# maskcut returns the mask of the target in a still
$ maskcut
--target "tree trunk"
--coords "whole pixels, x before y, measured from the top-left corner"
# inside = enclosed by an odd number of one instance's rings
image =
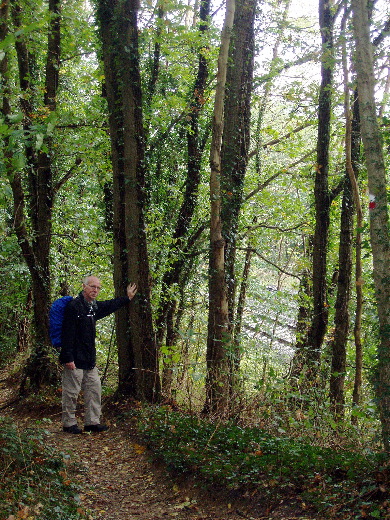
[[[386,174],[381,136],[376,114],[376,109],[374,91],[375,82],[373,60],[373,49],[370,39],[370,26],[366,0],[352,0],[353,22],[356,50],[355,64],[357,75],[358,90],[362,137],[365,153],[370,201],[370,236],[373,258],[373,271],[379,321],[379,334],[377,380],[376,390],[380,413],[384,446],[386,451],[390,451],[390,263],[389,218],[386,186]]]
[[[326,284],[328,236],[330,221],[330,196],[328,183],[330,132],[332,108],[331,104],[333,76],[333,20],[332,7],[329,0],[319,0],[319,18],[322,41],[321,75],[322,79],[320,89],[318,108],[317,158],[314,193],[315,201],[315,230],[313,238],[313,314],[311,326],[308,332],[306,361],[308,366],[308,379],[314,381],[318,372],[322,346],[328,323],[327,286]]]
[[[363,349],[361,337],[361,327],[363,307],[363,289],[362,246],[363,213],[360,200],[360,196],[357,182],[351,184],[354,188],[355,205],[357,209],[356,235],[355,242],[355,276],[356,302],[354,332],[355,352],[355,371],[352,403],[354,407],[360,404],[360,399],[362,382],[363,356]],[[360,121],[360,117],[357,88],[354,92],[352,115],[353,114],[351,125],[351,168],[356,179],[359,171],[361,142]],[[357,418],[352,414],[351,422],[357,425]]]
[[[115,294],[122,294],[127,280],[128,259],[126,253],[125,218],[124,182],[123,115],[120,86],[121,78],[118,63],[119,43],[113,23],[115,15],[115,2],[100,1],[98,5],[97,16],[100,28],[100,37],[102,44],[105,79],[105,94],[108,106],[111,150],[111,160],[113,171],[113,201],[112,213],[114,256],[114,280]],[[115,313],[116,337],[118,345],[119,381],[120,392],[127,393],[136,392],[135,364],[134,355],[128,345],[128,311],[125,307]]]
[[[210,193],[211,207],[210,230],[209,287],[208,335],[206,356],[207,360],[206,393],[205,412],[222,414],[226,412],[228,407],[229,385],[228,354],[230,346],[228,342],[228,306],[224,258],[225,242],[222,236],[221,205],[221,148],[224,118],[223,113],[227,67],[230,39],[234,18],[235,0],[228,0],[226,6],[226,12],[218,61],[217,82],[213,117],[212,138],[210,157]]]
[[[350,95],[346,43],[342,42],[342,58],[344,81],[345,146],[346,174],[342,204],[339,249],[339,272],[337,290],[334,337],[331,344],[332,354],[330,385],[330,399],[335,421],[344,418],[344,407],[345,403],[344,390],[346,371],[347,346],[349,329],[349,308],[352,266],[353,215],[356,207],[358,217],[357,218],[357,242],[359,241],[362,222],[362,216],[358,186],[356,180],[355,169],[359,155],[360,143],[356,135],[353,135],[353,125],[350,106]],[[345,12],[342,22],[341,30],[344,31],[349,14],[347,7],[345,7]],[[354,103],[354,114],[359,116]],[[356,258],[356,266],[360,261],[360,257]]]
[[[227,72],[224,111],[224,124],[221,154],[221,175],[222,197],[221,215],[222,223],[222,234],[225,241],[225,259],[226,281],[228,293],[229,319],[230,327],[233,327],[236,289],[236,275],[235,270],[236,246],[239,218],[243,197],[243,188],[247,165],[250,140],[250,105],[252,89],[254,58],[254,23],[257,0],[237,0],[236,5]]]
[[[21,386],[21,392],[26,392],[29,383],[31,389],[37,390],[44,384],[57,379],[57,370],[48,355],[50,344],[48,330],[48,313],[51,295],[50,290],[50,267],[49,260],[52,230],[52,216],[54,197],[51,146],[51,136],[45,135],[45,146],[36,151],[27,144],[25,150],[28,173],[28,193],[25,192],[25,184],[21,172],[13,170],[12,162],[7,159],[7,171],[14,199],[14,222],[15,230],[22,253],[30,272],[32,283],[33,304],[34,344],[33,351],[27,363]],[[49,0],[50,21],[48,31],[48,47],[46,60],[44,106],[46,114],[55,111],[60,59],[60,0]],[[30,68],[31,56],[22,34],[15,43],[18,62],[20,87],[23,93],[21,104],[24,117],[24,131],[34,133],[34,126],[31,121],[31,117],[35,113],[31,98],[34,77]],[[12,2],[12,18],[16,31],[20,29],[21,6],[16,2]],[[3,105],[3,113],[10,110],[8,102]],[[25,203],[27,197],[29,201],[28,209]],[[13,154],[8,148],[6,154]],[[28,219],[30,226],[25,223]]]
[[[157,339],[157,345],[161,347],[167,327],[168,318],[177,307],[177,296],[173,294],[172,287],[180,283],[180,278],[186,262],[186,252],[188,252],[188,233],[194,214],[198,198],[198,190],[201,179],[202,153],[203,149],[200,138],[199,117],[204,104],[204,93],[208,78],[208,63],[202,48],[200,50],[198,60],[198,67],[197,76],[192,91],[192,99],[189,112],[187,116],[188,125],[187,132],[187,173],[183,198],[179,211],[168,255],[167,268],[163,276],[160,302],[156,313]],[[199,32],[204,35],[209,26],[207,21],[210,13],[210,0],[202,2],[200,8],[200,19]]]
[[[235,376],[239,371],[242,354],[241,345],[241,332],[243,316],[244,312],[247,289],[253,251],[252,247],[248,247],[245,258],[243,272],[242,274],[240,288],[237,305],[237,310],[234,324],[233,335],[234,348],[233,361],[234,366],[232,370],[233,386],[234,384]]]
[[[101,32],[109,117],[114,183],[114,282],[116,295],[122,295],[128,282],[135,282],[138,286],[138,294],[128,308],[121,309],[116,315],[119,370],[118,392],[151,402],[158,400],[160,393],[160,383],[157,352],[153,327],[150,299],[149,269],[144,220],[144,186],[145,182],[144,159],[145,147],[143,124],[141,82],[139,68],[137,15],[138,15],[138,2],[131,0],[119,0],[112,2],[100,0],[97,14]]]
[[[353,214],[354,208],[351,184],[348,174],[346,174],[342,204],[340,230],[339,255],[338,264],[337,292],[335,308],[335,316],[334,320],[335,324],[334,335],[331,345],[332,357],[331,364],[330,387],[330,399],[332,406],[334,417],[340,420],[344,415],[344,386],[346,367],[346,351],[349,328],[349,308],[351,281],[352,263]]]

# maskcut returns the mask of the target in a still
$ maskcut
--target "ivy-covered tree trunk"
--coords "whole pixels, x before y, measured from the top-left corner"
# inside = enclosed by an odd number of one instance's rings
[[[222,196],[221,216],[222,222],[222,234],[225,241],[225,259],[226,281],[228,293],[229,319],[229,326],[233,328],[236,290],[236,275],[235,271],[236,247],[239,219],[243,198],[243,189],[248,160],[250,140],[250,105],[252,89],[254,58],[254,24],[257,0],[237,0],[230,49],[227,73],[224,113],[224,124],[221,154],[221,174]]]
[[[26,391],[29,384],[32,389],[39,389],[43,384],[54,381],[57,376],[56,370],[48,355],[50,344],[48,332],[48,311],[51,299],[50,286],[50,250],[52,234],[52,215],[55,191],[53,181],[51,134],[48,130],[40,146],[33,146],[34,140],[30,138],[25,146],[26,163],[25,172],[17,170],[11,160],[13,152],[10,147],[5,154],[11,159],[7,163],[7,172],[12,190],[14,203],[14,227],[22,253],[30,272],[32,283],[34,335],[33,350],[27,363],[21,387],[22,392]],[[15,44],[18,63],[20,88],[22,92],[21,107],[23,114],[23,129],[26,135],[34,135],[37,121],[43,126],[48,118],[56,109],[56,98],[58,86],[60,55],[60,0],[49,0],[49,9],[48,42],[45,73],[45,87],[43,100],[40,100],[45,116],[39,121],[39,115],[33,102],[33,93],[36,89],[34,73],[30,66],[34,59],[34,53],[29,48],[22,30]],[[12,19],[16,32],[21,29],[23,22],[22,18],[23,6],[17,1],[10,2]],[[3,113],[10,122],[10,105],[8,101],[3,106]],[[9,22],[4,19],[4,31]],[[23,172],[27,177],[27,183],[24,179]]]
[[[373,53],[373,48],[370,38],[370,28],[368,12],[368,4],[363,0],[352,0],[353,14],[353,23],[356,46],[355,64],[357,77],[362,139],[364,147],[370,200],[369,210],[370,224],[370,236],[373,258],[373,271],[378,314],[379,319],[378,360],[376,390],[381,419],[383,440],[386,451],[390,451],[390,251],[389,228],[389,214],[387,196],[387,183],[381,134],[377,120],[374,90],[375,83]]]
[[[353,226],[353,214],[354,210],[352,190],[348,174],[346,174],[342,203],[340,230],[339,255],[338,264],[337,292],[335,308],[335,324],[334,335],[331,345],[332,352],[330,386],[330,398],[335,418],[342,418],[344,414],[344,386],[346,367],[346,348],[349,330],[349,308],[352,268],[352,248]]]
[[[305,359],[308,369],[307,375],[309,380],[313,381],[318,373],[322,346],[328,323],[327,284],[326,278],[327,270],[327,260],[328,238],[330,219],[330,206],[331,200],[328,177],[329,173],[329,154],[332,105],[331,107],[334,60],[333,35],[333,18],[331,1],[327,0],[319,0],[319,19],[322,42],[321,73],[321,81],[318,105],[318,120],[317,153],[314,194],[315,204],[315,228],[312,246],[313,272],[312,277],[313,309],[312,319],[305,345]]]
[[[330,398],[334,418],[338,420],[343,418],[345,401],[344,389],[346,373],[347,349],[350,322],[349,315],[352,269],[352,254],[354,226],[354,213],[357,213],[356,232],[356,298],[355,331],[356,358],[355,383],[359,380],[359,374],[361,362],[360,347],[360,338],[356,328],[359,326],[362,300],[361,295],[361,262],[359,245],[361,241],[360,230],[363,226],[359,192],[357,181],[360,155],[360,124],[359,111],[356,94],[353,99],[353,106],[351,111],[349,99],[350,95],[347,66],[346,53],[343,48],[345,96],[344,102],[346,122],[345,143],[346,171],[342,203],[339,249],[339,273],[337,285],[337,295],[335,309],[335,327],[333,339],[331,343],[332,353],[330,384]]]
[[[221,216],[222,222],[222,234],[225,241],[225,274],[227,290],[229,325],[229,350],[230,390],[232,398],[236,391],[237,376],[240,364],[239,333],[240,326],[239,322],[242,316],[245,298],[245,282],[235,311],[237,286],[236,277],[236,249],[239,221],[243,199],[243,190],[248,161],[250,141],[250,120],[251,112],[250,108],[253,78],[255,40],[254,35],[254,28],[257,0],[237,0],[229,54],[226,84],[226,91],[224,109],[224,125],[221,154],[221,174],[222,196]],[[249,275],[250,251],[247,256],[246,270],[246,279]]]
[[[350,170],[356,210],[355,262],[355,280],[356,302],[354,325],[353,329],[355,348],[355,371],[352,403],[355,407],[360,404],[361,390],[363,378],[363,347],[361,335],[361,330],[363,307],[363,287],[362,244],[363,214],[359,189],[357,181],[361,159],[361,143],[360,116],[357,87],[355,88],[353,96],[352,117],[350,128],[351,137],[350,140]],[[352,414],[351,423],[357,424],[357,417]]]
[[[118,392],[151,402],[158,400],[160,393],[160,382],[157,351],[154,333],[150,301],[149,268],[144,219],[145,183],[144,158],[145,148],[143,123],[141,82],[139,68],[137,15],[138,11],[138,2],[133,0],[119,0],[115,1],[99,0],[97,13],[101,31],[107,99],[108,103],[114,182],[114,283],[117,296],[122,295],[128,282],[135,282],[138,286],[138,294],[129,307],[118,312],[116,318],[118,347],[119,377]]]
[[[167,364],[167,370],[173,352],[174,342],[177,335],[173,330],[169,330],[175,319],[175,314],[179,309],[177,303],[180,296],[178,290],[173,290],[173,287],[183,285],[182,277],[183,269],[186,265],[188,249],[193,245],[195,236],[189,237],[189,231],[196,208],[198,197],[198,190],[201,179],[202,156],[206,140],[202,134],[199,124],[199,117],[204,105],[204,98],[208,77],[208,65],[206,56],[203,47],[199,49],[197,74],[192,90],[192,98],[187,118],[187,173],[184,190],[183,199],[179,209],[170,247],[168,253],[167,267],[163,277],[160,301],[156,313],[157,340],[159,348],[163,346],[164,336],[165,334],[165,347],[162,351],[163,369]],[[199,24],[199,32],[202,36],[202,43],[209,26],[208,21],[210,13],[210,1],[208,0],[200,3]],[[166,377],[162,380],[168,384],[163,384],[163,391],[166,396],[170,396],[170,384],[171,378]],[[207,135],[207,131],[203,132]]]

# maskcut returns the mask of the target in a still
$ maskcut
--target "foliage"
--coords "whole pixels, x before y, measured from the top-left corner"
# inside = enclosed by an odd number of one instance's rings
[[[193,474],[210,484],[243,490],[259,490],[262,495],[274,500],[293,491],[322,514],[345,519],[360,518],[359,514],[366,518],[387,518],[390,511],[386,501],[389,497],[388,488],[390,473],[388,463],[381,454],[326,447],[307,443],[303,437],[299,439],[272,435],[261,429],[240,426],[236,422],[214,423],[164,408],[151,408],[144,411],[140,419],[139,429],[155,457],[163,460],[172,471]]]
[[[20,250],[16,242],[15,237],[10,234],[8,227],[0,241],[0,300],[2,304],[0,307],[0,358],[3,363],[14,357],[19,347],[18,329],[23,320],[29,320],[29,313],[26,307],[27,294],[29,287],[29,280],[28,271],[26,266],[21,259]]]
[[[0,417],[0,477],[2,484],[0,491],[0,517],[5,519],[24,518],[44,520],[60,520],[65,518],[69,520],[76,520],[83,517],[83,511],[79,508],[78,489],[68,476],[64,460],[49,447],[45,445],[45,430],[26,430],[7,419]]]

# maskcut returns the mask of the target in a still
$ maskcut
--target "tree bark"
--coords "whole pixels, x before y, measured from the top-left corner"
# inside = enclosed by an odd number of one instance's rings
[[[119,370],[118,392],[152,403],[160,398],[160,382],[157,351],[154,333],[150,300],[149,265],[144,220],[145,198],[145,168],[144,164],[145,144],[143,124],[141,81],[139,67],[138,38],[138,2],[134,0],[120,0],[112,1],[100,0],[97,13],[101,32],[110,128],[111,146],[114,177],[114,283],[116,295],[122,295],[128,282],[135,282],[138,286],[138,294],[128,308],[121,309],[116,316]]]
[[[223,134],[221,154],[221,175],[222,197],[221,215],[222,223],[222,234],[225,241],[225,259],[226,281],[228,293],[229,319],[230,327],[233,327],[236,289],[236,275],[235,270],[236,246],[239,217],[243,199],[243,187],[247,166],[250,141],[250,105],[252,90],[254,59],[254,23],[257,0],[238,0],[236,5],[226,82],[226,93],[224,111],[225,120]]]
[[[220,51],[218,61],[217,81],[214,108],[210,157],[210,199],[211,203],[209,269],[209,308],[208,315],[207,364],[205,412],[222,414],[226,412],[228,407],[229,385],[228,354],[230,346],[228,342],[228,305],[224,258],[225,242],[222,235],[221,206],[221,147],[224,121],[223,114],[227,67],[230,39],[234,18],[235,0],[228,0],[226,6],[226,14],[222,34]]]
[[[389,231],[389,215],[386,189],[387,185],[383,150],[380,130],[377,120],[374,90],[375,82],[373,60],[373,48],[370,39],[370,26],[366,0],[352,0],[353,14],[353,23],[355,42],[355,64],[357,77],[362,138],[364,147],[370,198],[369,212],[370,222],[370,236],[373,258],[373,272],[379,321],[379,331],[378,360],[376,391],[381,419],[383,443],[386,451],[390,451],[390,254]]]
[[[312,248],[313,260],[312,288],[313,296],[313,313],[311,325],[308,332],[306,348],[306,361],[308,368],[308,379],[314,381],[319,369],[322,345],[327,328],[328,320],[327,288],[326,283],[328,237],[330,221],[329,217],[331,198],[328,184],[330,133],[332,108],[333,60],[334,51],[333,44],[333,21],[332,7],[329,0],[319,0],[319,18],[322,41],[321,76],[321,81],[318,108],[317,158],[314,193],[315,201],[315,229]]]
[[[334,320],[335,326],[333,339],[331,343],[332,358],[331,363],[330,388],[330,399],[335,419],[342,419],[344,415],[344,385],[346,369],[346,349],[348,337],[350,319],[349,318],[349,305],[351,288],[352,256],[353,216],[354,209],[351,183],[346,173],[342,203],[340,230],[337,289]]]
[[[48,132],[44,139],[45,146],[36,151],[30,144],[25,146],[28,182],[26,191],[22,172],[13,170],[12,162],[7,159],[7,171],[14,199],[14,227],[23,256],[29,269],[32,281],[34,337],[33,351],[27,362],[20,392],[26,392],[29,384],[31,389],[37,390],[44,384],[57,379],[57,372],[48,355],[50,344],[48,330],[48,313],[51,295],[50,290],[50,264],[49,260],[52,230],[52,216],[54,197],[51,145],[52,139]],[[48,30],[48,43],[45,76],[45,91],[43,102],[46,114],[56,110],[56,98],[58,83],[60,52],[60,0],[50,0],[49,5],[50,20]],[[30,69],[31,54],[21,33],[15,44],[18,62],[20,87],[23,93],[21,104],[24,117],[23,126],[25,131],[35,134],[31,119],[34,109],[31,99],[34,86],[33,82],[34,78]],[[15,27],[18,31],[21,26],[21,6],[14,0],[10,2],[12,18]],[[3,103],[3,111],[10,111],[9,105]],[[25,202],[27,198],[29,202],[28,208]],[[7,154],[13,154],[8,148]]]

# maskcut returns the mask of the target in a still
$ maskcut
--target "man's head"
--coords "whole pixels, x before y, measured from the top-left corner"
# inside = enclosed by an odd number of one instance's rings
[[[91,302],[95,300],[101,288],[101,284],[99,279],[97,277],[93,276],[89,276],[84,279],[83,284],[83,294],[86,301]]]

